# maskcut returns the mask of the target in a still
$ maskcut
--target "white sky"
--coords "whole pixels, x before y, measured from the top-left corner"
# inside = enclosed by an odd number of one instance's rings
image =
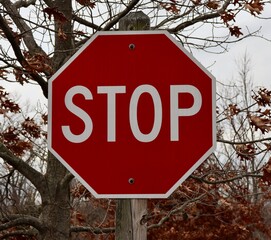
[[[208,67],[209,71],[215,76],[218,81],[223,82],[227,82],[233,79],[237,74],[237,64],[239,59],[243,57],[246,52],[248,55],[252,69],[251,70],[253,83],[255,87],[258,86],[262,86],[267,88],[271,91],[271,76],[270,72],[271,68],[271,19],[260,20],[256,18],[250,17],[245,17],[239,21],[237,25],[242,27],[241,32],[246,30],[246,26],[250,26],[249,27],[251,31],[255,31],[261,27],[260,36],[264,36],[265,38],[270,39],[269,41],[262,38],[256,37],[251,37],[243,40],[239,42],[228,45],[229,51],[225,53],[221,54],[209,54],[202,52],[194,52],[194,56],[206,67]],[[267,9],[267,11],[262,16],[271,16],[271,9]]]
[[[250,37],[239,42],[228,45],[228,52],[220,54],[213,54],[207,53],[201,50],[193,52],[194,56],[215,76],[218,81],[226,83],[234,78],[237,74],[237,65],[238,59],[242,58],[246,52],[250,58],[252,69],[252,79],[255,87],[260,86],[266,87],[267,89],[271,90],[271,78],[270,71],[271,67],[271,19],[260,20],[249,15],[248,17],[244,16],[236,22],[238,26],[242,27],[242,31],[246,31],[246,26],[249,26],[250,30],[253,31],[261,28],[260,34],[266,38],[270,39],[270,41],[268,41],[258,37]],[[16,96],[21,96],[21,100],[24,101],[28,100],[33,103],[39,101],[43,103],[48,101],[43,97],[41,89],[37,86],[29,85],[20,86],[19,84],[12,84],[8,83],[4,85],[9,92]],[[265,17],[271,16],[271,9],[266,9],[266,11],[260,16]]]

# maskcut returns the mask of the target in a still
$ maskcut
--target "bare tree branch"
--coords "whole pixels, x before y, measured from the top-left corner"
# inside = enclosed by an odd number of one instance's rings
[[[191,19],[191,20],[183,22],[175,27],[168,30],[171,33],[176,33],[184,29],[189,26],[194,25],[194,24],[199,22],[203,22],[207,20],[216,18],[220,16],[227,8],[229,5],[231,1],[229,0],[227,0],[220,9],[213,13],[203,14]]]
[[[111,29],[117,22],[131,11],[136,5],[139,1],[140,0],[132,0],[126,8],[121,12],[112,20],[101,30],[106,31],[107,31]]]
[[[77,226],[73,226],[72,228],[71,226],[70,232],[76,233],[83,232],[91,232],[95,234],[102,234],[109,233],[113,233],[115,232],[115,228],[97,228],[93,227]]]
[[[160,221],[158,223],[154,224],[148,226],[147,229],[156,228],[160,227],[163,223],[167,221],[172,215],[178,213],[176,212],[180,212],[183,211],[186,207],[188,205],[191,203],[201,200],[201,199],[208,194],[204,193],[199,196],[187,201],[179,207],[172,210],[167,213],[167,215],[160,219]]]
[[[32,216],[26,215],[19,215],[16,217],[12,217],[12,219],[10,220],[7,218],[3,220],[7,221],[6,223],[0,224],[0,230],[5,230],[14,227],[24,225],[24,226],[28,225],[33,227],[40,231],[44,230],[44,229],[41,223],[38,219],[38,218]]]
[[[20,1],[14,4],[11,1],[7,0],[0,0],[0,1],[10,14],[9,15],[12,19],[20,31],[23,38],[25,44],[31,53],[31,54],[35,54],[38,53],[46,56],[46,54],[42,49],[42,48],[38,46],[35,40],[31,30],[30,28],[22,18],[19,13],[17,9],[18,5],[22,4],[26,1]],[[31,3],[31,1],[28,2]]]
[[[244,178],[250,177],[257,178],[261,178],[264,176],[261,174],[251,174],[247,173],[247,174],[238,175],[238,176],[231,178],[230,178],[223,180],[218,180],[210,181],[205,179],[206,176],[202,177],[194,176],[196,175],[191,175],[190,177],[199,181],[202,182],[209,184],[219,184],[232,182],[236,180],[238,180]]]
[[[65,186],[65,185],[70,183],[74,178],[74,177],[69,171],[64,178],[62,180],[60,184],[61,186]]]
[[[218,139],[217,142],[225,143],[233,145],[244,144],[249,144],[254,143],[267,141],[271,141],[271,137],[267,138],[257,139],[254,140],[248,141],[241,141],[237,142],[223,139]]]
[[[73,19],[77,22],[93,29],[97,30],[98,31],[103,29],[99,26],[84,19],[79,17],[80,16],[74,15],[73,14]]]
[[[4,145],[0,143],[0,157],[5,161],[12,166],[18,171],[26,177],[40,192],[43,196],[43,193],[46,189],[43,175],[39,172],[26,163],[21,159],[13,155]]]
[[[4,18],[0,14],[0,28],[2,29],[10,43],[16,56],[22,67],[31,69],[31,68],[28,63],[24,57],[18,44],[17,43],[11,30],[7,24]],[[48,83],[37,73],[33,71],[30,71],[30,75],[40,86],[42,90],[45,97],[47,98],[48,96]]]
[[[17,9],[22,7],[26,8],[31,5],[34,5],[36,1],[37,0],[18,0],[20,1],[16,1],[14,4],[14,5]]]

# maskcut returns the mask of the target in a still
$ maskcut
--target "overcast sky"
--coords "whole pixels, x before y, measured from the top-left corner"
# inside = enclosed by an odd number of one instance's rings
[[[248,18],[244,17],[240,22],[239,20],[237,25],[241,27],[245,31],[248,25],[251,31],[257,31],[261,26],[260,35],[266,38],[270,39],[269,41],[263,39],[259,37],[251,37],[243,40],[239,42],[228,45],[229,51],[225,53],[221,54],[208,54],[201,51],[194,52],[194,56],[206,67],[208,67],[209,71],[215,76],[217,80],[223,82],[227,82],[231,80],[236,76],[237,64],[239,59],[243,57],[246,52],[250,60],[252,69],[251,70],[252,76],[251,76],[255,87],[262,86],[267,88],[271,91],[271,24],[271,19],[260,20],[249,16]],[[271,16],[271,9],[267,9],[262,16],[263,17]]]
[[[264,36],[266,38],[270,39],[270,41],[264,40],[258,37],[250,37],[239,42],[228,45],[228,52],[221,54],[214,54],[206,53],[201,50],[193,53],[196,59],[197,59],[215,76],[217,80],[224,83],[228,82],[237,76],[237,65],[238,59],[242,58],[246,52],[250,58],[252,69],[252,78],[255,86],[262,86],[271,90],[271,72],[270,74],[271,66],[271,19],[259,20],[250,16],[245,16],[238,20],[238,26],[242,27],[242,31],[246,31],[246,26],[249,26],[251,31],[255,31],[261,27],[260,35]],[[27,86],[20,87],[18,84],[5,84],[8,91],[16,95],[21,95],[22,100],[28,99],[33,103],[39,100],[43,103],[46,103],[46,99],[43,96],[39,87]],[[265,17],[271,16],[271,9],[268,9],[260,16]]]

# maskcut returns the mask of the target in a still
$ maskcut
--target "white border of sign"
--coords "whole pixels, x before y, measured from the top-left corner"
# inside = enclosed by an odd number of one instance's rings
[[[166,198],[170,196],[178,187],[183,182],[191,175],[216,148],[216,86],[215,79],[200,62],[193,57],[179,42],[170,35],[167,31],[162,30],[160,31],[101,31],[94,34],[73,56],[55,73],[49,81],[49,87],[48,106],[49,110],[48,115],[48,148],[59,161],[81,182],[96,198],[112,198],[133,199],[162,198]],[[163,194],[99,194],[86,182],[81,177],[51,146],[52,138],[52,100],[52,83],[62,72],[66,68],[86,49],[88,45],[92,43],[98,36],[105,35],[139,35],[161,34],[165,35],[203,71],[207,75],[211,78],[212,82],[212,128],[213,132],[212,137],[213,141],[213,145],[192,167],[171,187],[167,193]]]

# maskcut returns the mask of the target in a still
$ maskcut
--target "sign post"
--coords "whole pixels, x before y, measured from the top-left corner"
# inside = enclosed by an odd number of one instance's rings
[[[143,220],[142,222],[143,216],[147,214],[147,199],[117,199],[116,219],[116,223],[115,240],[147,240],[147,228]],[[123,31],[136,30],[150,30],[150,21],[149,17],[140,11],[141,12],[136,12],[130,13],[121,19],[119,28]],[[129,180],[132,181],[132,178]]]

